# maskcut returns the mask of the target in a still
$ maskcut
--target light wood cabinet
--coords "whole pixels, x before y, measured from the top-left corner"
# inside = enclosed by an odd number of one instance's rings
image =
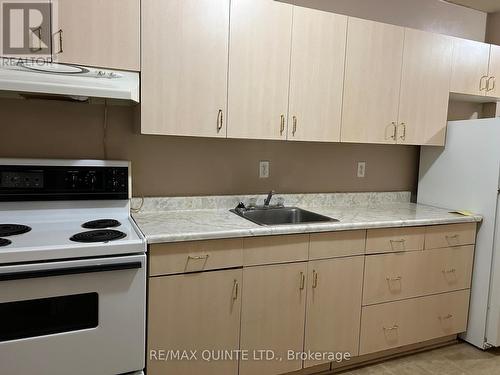
[[[142,16],[144,21],[142,25],[141,130],[143,134],[154,134],[188,136],[226,137],[227,78],[229,31],[229,0],[142,0]]]
[[[401,90],[399,109],[397,142],[402,144],[425,145],[444,145],[447,122],[453,47],[451,38],[446,36],[406,28],[405,33]]]
[[[349,18],[348,25],[347,44],[341,140],[343,142],[374,143],[396,143],[396,128],[398,117],[404,38],[404,29],[396,26],[353,18]]]
[[[365,254],[366,230],[356,230],[354,231],[349,231],[329,232],[310,234],[309,255],[309,259],[314,260],[348,256]]]
[[[243,280],[244,286],[242,307],[241,336],[241,349],[251,351],[270,350],[283,360],[253,360],[253,354],[249,361],[240,361],[239,375],[274,375],[299,370],[303,367],[300,360],[287,360],[287,350],[298,352],[303,351],[306,298],[306,284],[307,262],[292,264],[251,267],[243,269]]]
[[[231,9],[229,64],[228,112],[228,137],[234,138],[273,139],[286,139],[287,133],[287,123],[292,17],[292,5],[271,0],[231,0]],[[205,64],[204,58],[200,63]],[[215,53],[211,48],[211,54]]]
[[[367,230],[366,249],[366,253],[369,254],[414,251],[423,250],[425,239],[425,227],[408,227],[404,228],[395,228],[373,229]]]
[[[288,140],[338,142],[340,138],[346,38],[347,28],[347,17],[317,10],[301,7],[294,7],[292,39],[288,134]]]
[[[242,270],[240,269],[149,278],[148,344],[147,365],[148,374],[155,375],[173,374],[180,375],[205,374],[218,375],[238,375],[238,361],[204,361],[201,357],[201,350],[221,350],[226,351],[239,350]],[[197,350],[197,360],[155,360],[154,353],[158,356],[160,349],[165,351],[172,350]]]
[[[476,234],[476,223],[466,223],[462,224],[439,225],[428,227],[426,228],[425,241],[425,249],[432,249],[475,244]]]
[[[323,353],[327,352],[350,353],[351,357],[357,356],[359,347],[359,337],[364,256],[315,261],[308,264],[308,282],[307,305],[304,351]],[[303,367],[308,367],[328,362],[323,360],[317,361],[306,360]]]
[[[243,262],[245,266],[259,265],[290,262],[307,261],[308,257],[309,243],[309,235],[285,235],[283,236],[268,236],[249,238],[243,239]]]
[[[457,93],[481,96],[485,94],[488,76],[488,72],[490,49],[490,45],[483,43],[464,39],[454,38],[453,43],[453,64],[451,84],[451,91]]]
[[[487,96],[495,97],[500,99],[500,46],[495,45],[491,45],[490,55],[489,74],[489,80],[487,88]]]
[[[56,62],[100,67],[107,68],[140,71],[140,0],[52,0],[53,6],[53,55]],[[160,45],[155,47],[161,49]]]

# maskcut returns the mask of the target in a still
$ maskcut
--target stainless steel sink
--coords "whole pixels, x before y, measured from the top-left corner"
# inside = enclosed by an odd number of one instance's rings
[[[240,216],[257,224],[265,226],[270,225],[301,224],[327,222],[338,222],[339,220],[335,219],[309,211],[296,207],[262,207],[264,208],[241,209],[237,208],[230,211]]]

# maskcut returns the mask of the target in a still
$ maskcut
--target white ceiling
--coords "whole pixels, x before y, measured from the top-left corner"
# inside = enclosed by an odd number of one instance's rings
[[[446,1],[471,8],[489,13],[500,12],[500,0],[446,0]]]

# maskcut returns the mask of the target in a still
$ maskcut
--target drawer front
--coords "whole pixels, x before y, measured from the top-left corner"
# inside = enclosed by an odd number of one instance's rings
[[[348,256],[365,254],[366,231],[361,230],[359,231],[347,231],[331,232],[311,234],[310,240],[309,259],[313,260]]]
[[[418,317],[418,300],[414,299],[369,306],[362,308],[360,351],[360,355],[372,353],[413,343],[418,341],[418,334],[419,328],[417,323]]]
[[[208,270],[236,267],[241,267],[243,264],[243,239],[226,239],[222,240],[212,240],[150,245],[150,276],[155,276],[179,273],[196,272]]]
[[[372,229],[367,231],[366,252],[368,254],[411,251],[423,250],[424,246],[425,232],[425,227],[409,227],[407,228],[398,228]]]
[[[421,281],[422,278],[420,265],[423,259],[422,252],[410,252],[406,253],[402,253],[375,255],[366,256],[364,279],[363,305],[367,305],[397,300],[405,298],[414,297],[420,295],[422,290]]]
[[[309,241],[309,235],[285,235],[281,236],[271,236],[247,238],[243,239],[243,262],[245,266],[260,265],[300,261],[304,261],[308,260]]]
[[[421,309],[420,308],[422,321],[421,327],[422,340],[428,340],[445,336],[466,332],[468,316],[470,290],[459,291],[431,296],[423,299],[424,303]]]
[[[424,257],[422,273],[426,277],[421,277],[422,289],[422,294],[440,293],[444,292],[470,288],[471,282],[473,264],[474,250],[474,245],[455,247],[431,250],[427,250],[423,252]]]
[[[463,224],[441,225],[427,227],[425,237],[425,249],[431,249],[475,244],[476,230],[476,223],[465,223]]]

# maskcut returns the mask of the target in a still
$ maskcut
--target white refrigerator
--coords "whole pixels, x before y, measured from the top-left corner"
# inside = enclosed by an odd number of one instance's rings
[[[482,215],[484,219],[479,228],[476,244],[468,329],[462,338],[472,344],[483,349],[500,346],[500,213],[499,206],[500,158],[500,118],[449,122],[445,148],[437,147],[421,147],[419,182],[417,198],[418,203],[442,207],[452,210],[469,210]]]

